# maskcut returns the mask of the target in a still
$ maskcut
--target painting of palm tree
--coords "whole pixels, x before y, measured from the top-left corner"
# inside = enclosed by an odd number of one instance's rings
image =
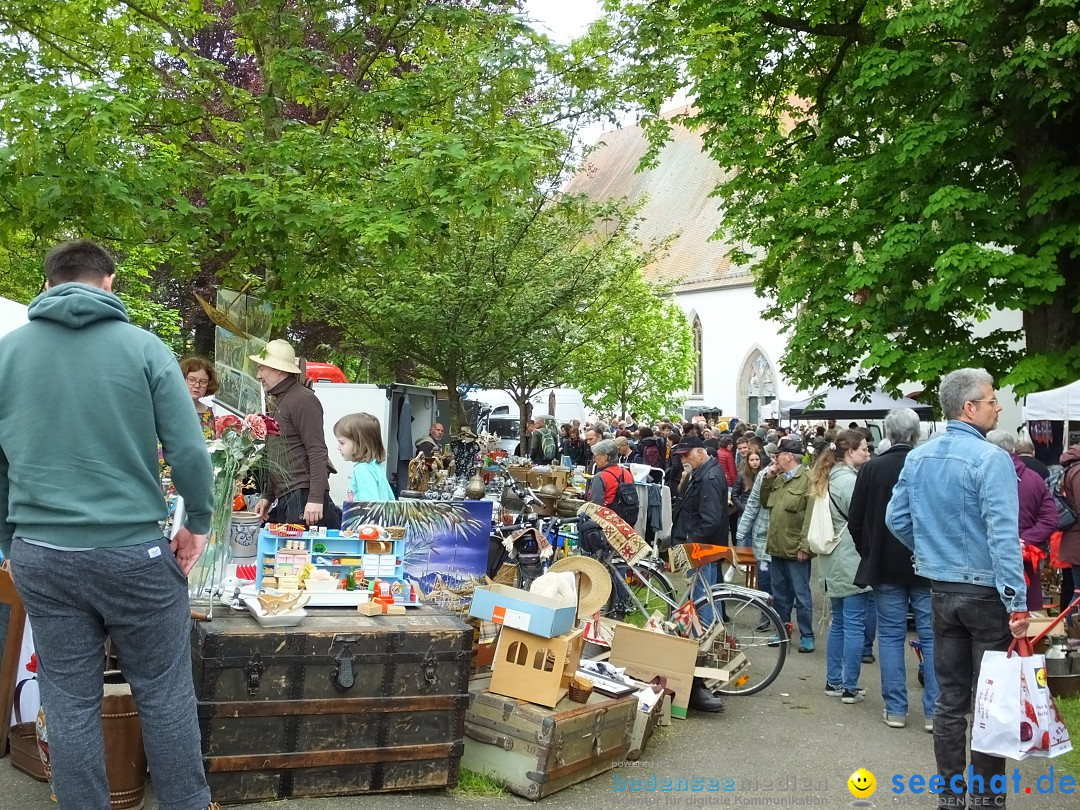
[[[404,568],[407,577],[418,585],[428,595],[439,579],[445,587],[467,587],[482,579],[486,570],[488,547],[492,518],[492,503],[488,501],[449,501],[403,500],[394,502],[348,502],[344,504],[342,528],[354,530],[363,525],[399,526],[406,527]]]

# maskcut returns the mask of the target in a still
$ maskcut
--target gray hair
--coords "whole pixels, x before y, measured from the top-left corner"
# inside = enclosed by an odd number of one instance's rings
[[[991,375],[983,369],[963,368],[949,373],[941,380],[939,395],[940,404],[946,419],[952,420],[957,419],[962,415],[965,403],[979,400],[983,386],[988,385],[993,386],[994,381]]]
[[[1035,451],[1033,443],[1026,438],[1016,439],[1014,452],[1018,455],[1033,455]]]
[[[1014,452],[1016,444],[1015,436],[1011,433],[1004,430],[996,429],[986,433],[986,439],[989,443],[993,444],[1010,453]]]
[[[591,427],[599,434],[597,435],[602,435],[608,431],[608,427],[606,423],[601,420],[598,420],[593,423]]]
[[[592,447],[592,453],[594,457],[601,454],[605,455],[610,460],[616,458],[617,452],[617,448],[614,441],[610,439],[603,439],[596,442]]]
[[[917,443],[920,435],[919,418],[915,411],[909,408],[898,408],[889,411],[884,420],[884,428],[886,436],[893,444],[903,444],[913,446]]]

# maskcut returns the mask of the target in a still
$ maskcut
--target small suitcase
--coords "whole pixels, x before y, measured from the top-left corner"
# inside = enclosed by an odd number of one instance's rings
[[[426,606],[400,616],[365,617],[348,610],[310,609],[303,623],[293,628],[262,628],[245,612],[196,624],[192,639],[193,666],[205,764],[213,800],[225,803],[436,788],[456,785],[463,746],[463,725],[471,657],[472,630],[459,619]]]
[[[564,698],[553,710],[486,691],[491,675],[474,677],[470,682],[470,705],[465,718],[465,747],[461,767],[487,775],[506,785],[511,792],[531,800],[536,800],[610,770],[612,762],[625,760],[629,751],[638,703],[634,694],[611,699],[594,692],[585,705]]]

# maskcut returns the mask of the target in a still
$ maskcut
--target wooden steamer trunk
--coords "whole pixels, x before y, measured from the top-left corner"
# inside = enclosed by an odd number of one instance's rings
[[[594,692],[585,705],[565,698],[553,709],[494,694],[486,690],[491,676],[475,676],[470,683],[471,702],[465,720],[465,750],[462,765],[470,770],[489,775],[506,786],[511,792],[531,800],[536,800],[610,770],[612,762],[627,760],[638,702],[634,694],[618,698],[609,698]]]
[[[349,610],[311,610],[299,627],[265,630],[246,614],[220,617],[194,627],[192,642],[193,667],[206,770],[214,801],[228,803],[448,787],[457,784],[467,704],[472,632],[462,621],[429,608],[418,608],[403,616],[363,617]]]

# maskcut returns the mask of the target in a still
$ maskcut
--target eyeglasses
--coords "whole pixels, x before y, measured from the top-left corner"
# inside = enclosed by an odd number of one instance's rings
[[[206,388],[208,387],[209,381],[208,379],[204,379],[194,378],[189,376],[185,378],[188,385],[193,387]]]
[[[982,399],[972,400],[969,402],[976,403],[980,403],[985,402],[990,404],[995,407],[1000,401],[996,398],[991,399]]]

